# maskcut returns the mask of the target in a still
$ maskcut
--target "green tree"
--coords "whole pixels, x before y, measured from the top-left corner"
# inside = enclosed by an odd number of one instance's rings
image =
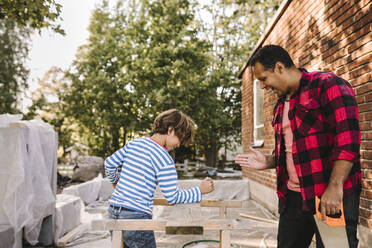
[[[28,55],[29,47],[28,40],[31,32],[27,29],[21,29],[13,22],[3,18],[0,22],[0,114],[5,113],[20,113],[18,100],[21,92],[28,87],[27,80],[29,72],[25,65],[25,61]]]
[[[72,84],[65,99],[69,104],[69,114],[73,115],[83,127],[89,129],[90,139],[90,144],[98,154],[103,155],[109,153],[123,145],[126,134],[143,131],[149,131],[154,117],[163,110],[176,107],[190,114],[196,109],[189,104],[197,101],[200,85],[205,77],[208,60],[206,52],[209,48],[208,43],[198,40],[196,26],[192,26],[193,17],[191,6],[187,0],[180,1],[169,0],[152,2],[146,1],[119,2],[114,12],[110,11],[105,1],[93,14],[89,29],[90,33],[89,43],[81,48],[74,64],[74,72],[70,73]]]
[[[31,93],[32,104],[29,108],[29,112],[25,115],[25,119],[32,119],[38,115],[45,121],[52,125],[58,134],[58,143],[62,152],[59,156],[59,160],[65,156],[66,148],[74,144],[79,138],[77,135],[78,130],[76,125],[74,125],[75,120],[70,116],[65,115],[66,102],[62,101],[67,85],[69,85],[69,81],[63,70],[57,67],[53,67],[45,73],[42,79],[38,80],[39,87]]]
[[[197,118],[199,128],[197,134],[196,147],[200,154],[205,155],[207,165],[214,166],[217,164],[218,158],[217,154],[221,147],[232,148],[232,145],[239,143],[241,135],[241,96],[240,83],[237,79],[237,75],[241,67],[244,63],[247,55],[253,48],[267,24],[270,18],[278,7],[280,1],[276,0],[263,1],[243,0],[218,0],[214,1],[210,1],[200,7],[198,15],[203,37],[213,44],[211,51],[209,71],[205,84],[208,92],[203,98],[203,111]]]
[[[30,1],[20,0],[2,0],[0,3],[0,21],[6,19],[17,24],[20,28],[28,27],[39,30],[43,28],[50,28],[56,32],[64,35],[64,32],[59,25],[53,23],[58,20],[60,15],[62,6],[54,0],[34,0]]]
[[[68,115],[72,116],[78,121],[81,131],[81,135],[85,137],[89,145],[97,155],[104,156],[122,146],[127,136],[138,128],[137,123],[139,107],[136,106],[136,100],[133,96],[133,87],[130,79],[131,73],[128,69],[128,60],[131,60],[131,40],[127,39],[126,28],[128,21],[128,17],[120,13],[123,8],[122,3],[118,3],[116,11],[111,12],[106,1],[103,1],[102,5],[93,12],[89,29],[90,34],[87,45],[81,46],[73,65],[73,68],[68,75],[72,82],[63,100],[69,103],[66,109]]]
[[[240,82],[235,78],[248,53],[262,32],[269,18],[277,7],[274,0],[268,4],[263,1],[212,1],[202,7],[198,1],[186,0],[134,0],[132,1],[119,1],[113,10],[110,10],[106,1],[94,11],[89,29],[90,35],[88,44],[82,47],[69,74],[72,83],[64,99],[68,104],[68,113],[76,119],[88,138],[90,145],[97,154],[103,156],[120,147],[128,135],[150,129],[152,121],[158,113],[170,108],[179,108],[194,119],[198,127],[194,149],[201,155],[205,155],[208,166],[216,166],[218,150],[223,146],[227,147],[240,138],[241,116],[241,101]],[[256,27],[247,33],[247,23],[255,23]],[[254,19],[261,16],[256,24]],[[205,19],[205,13],[211,17]],[[249,18],[244,16],[250,12]]]

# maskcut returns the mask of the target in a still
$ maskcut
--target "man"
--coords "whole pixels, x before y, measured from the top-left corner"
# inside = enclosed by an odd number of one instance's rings
[[[279,199],[279,211],[280,215],[278,231],[278,247],[308,247],[317,228],[314,220],[316,196],[320,198],[322,218],[339,213],[342,200],[343,205],[347,236],[350,247],[357,247],[358,241],[356,234],[359,211],[359,199],[361,188],[360,153],[360,132],[358,120],[358,111],[353,90],[348,82],[332,73],[322,72],[308,72],[304,69],[296,68],[288,52],[278,45],[268,45],[261,48],[253,55],[249,61],[254,77],[260,81],[261,87],[267,90],[272,90],[277,94],[278,98],[274,111],[273,125],[275,133],[275,149],[272,156],[265,156],[257,150],[250,149],[250,153],[238,155],[235,159],[236,163],[249,168],[260,170],[272,168],[276,168],[277,176],[277,192]],[[317,247],[323,247],[322,243],[317,234]]]

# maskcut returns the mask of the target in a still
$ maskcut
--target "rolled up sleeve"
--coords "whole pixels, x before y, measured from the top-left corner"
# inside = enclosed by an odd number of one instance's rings
[[[360,149],[361,135],[359,126],[358,109],[354,93],[352,88],[348,82],[338,77],[331,77],[325,80],[322,96],[321,95],[322,105],[325,109],[325,118],[329,128],[334,132],[332,155],[332,160],[346,160],[354,163],[360,159]]]

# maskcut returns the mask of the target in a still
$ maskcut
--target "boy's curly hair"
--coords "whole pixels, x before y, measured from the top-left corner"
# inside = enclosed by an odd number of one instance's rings
[[[176,109],[169,109],[159,114],[155,119],[151,130],[155,133],[163,134],[167,134],[170,126],[175,131],[175,135],[179,138],[181,145],[189,145],[192,141],[194,137],[195,129],[195,125],[192,119],[188,116],[180,111]]]

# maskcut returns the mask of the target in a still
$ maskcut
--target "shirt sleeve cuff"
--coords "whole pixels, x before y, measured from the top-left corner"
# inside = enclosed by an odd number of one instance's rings
[[[197,197],[197,202],[201,202],[202,200],[202,195],[200,187],[196,187]]]
[[[118,182],[120,177],[117,175],[113,176],[115,177],[108,177],[111,184],[114,184]]]
[[[332,159],[333,161],[340,160],[344,160],[352,162],[356,162],[357,159],[359,159],[359,156],[358,156],[354,153],[344,150],[340,150],[334,149],[332,155]]]

